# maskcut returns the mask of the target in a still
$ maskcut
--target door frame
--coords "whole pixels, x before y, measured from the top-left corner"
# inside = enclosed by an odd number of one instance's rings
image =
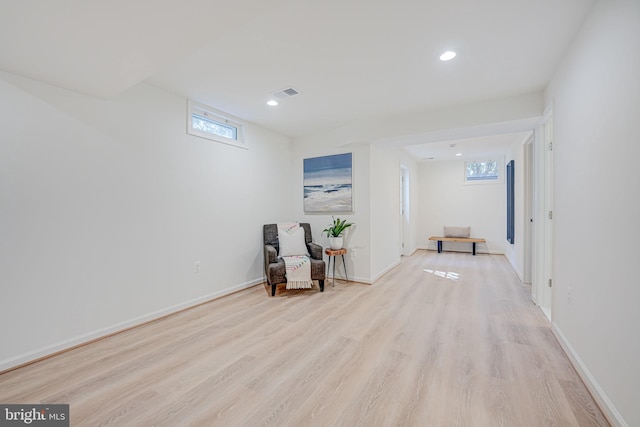
[[[524,203],[523,216],[524,232],[523,243],[524,241],[523,254],[524,261],[523,270],[523,282],[527,284],[532,284],[533,256],[535,249],[534,241],[535,231],[534,225],[535,205],[534,185],[535,171],[535,164],[534,160],[535,156],[535,137],[533,133],[524,143]]]
[[[551,321],[552,319],[553,293],[553,242],[554,238],[553,221],[553,191],[554,185],[553,146],[554,142],[553,125],[553,105],[549,105],[546,109],[535,133],[534,161],[536,176],[534,180],[534,247],[532,275],[532,296],[534,301]]]
[[[408,167],[401,163],[400,166],[400,195],[399,199],[400,203],[399,207],[400,211],[399,225],[400,227],[400,245],[399,252],[401,256],[407,256],[411,255],[411,249],[409,244],[410,222],[410,175]]]

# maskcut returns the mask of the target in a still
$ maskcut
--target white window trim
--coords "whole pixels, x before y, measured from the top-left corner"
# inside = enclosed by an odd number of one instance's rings
[[[199,137],[248,150],[244,137],[244,123],[239,119],[208,106],[188,99],[187,118],[187,133]],[[192,128],[192,119],[193,113],[236,128],[236,139],[229,138]]]
[[[463,185],[479,185],[504,184],[504,171],[505,165],[504,156],[492,156],[491,158],[473,159],[463,161]],[[490,161],[496,161],[498,164],[498,179],[486,180],[483,179],[479,180],[468,180],[466,172],[467,168],[467,164],[471,162],[487,162]]]

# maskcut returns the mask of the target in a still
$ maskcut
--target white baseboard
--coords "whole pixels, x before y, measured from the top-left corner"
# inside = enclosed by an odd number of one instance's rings
[[[335,279],[342,281],[351,281],[368,284],[372,283],[371,279],[369,278],[362,277],[349,275],[347,271],[348,277],[345,277],[344,273],[344,269],[338,263],[339,267],[335,272]],[[332,283],[333,277],[333,272],[329,272],[325,279],[325,285]]]
[[[377,274],[372,278],[371,282],[373,283],[383,276],[385,274],[390,271],[401,263],[401,259],[397,259],[397,260]]]
[[[357,283],[373,284],[372,280],[369,278],[357,276],[348,275],[348,281],[359,282]],[[343,275],[344,272],[336,271],[335,279],[342,281],[347,281],[347,278]],[[326,276],[325,285],[332,283],[333,278],[333,274],[331,273]]]
[[[512,259],[505,255],[505,258],[511,267],[513,272],[514,272],[520,281],[521,283],[525,283],[523,278],[523,274],[518,270],[516,265],[512,262]]]
[[[422,249],[419,247],[414,247],[408,251],[409,253],[405,255],[404,253],[402,256],[409,257],[413,255],[420,249]]]
[[[353,277],[349,276],[349,281],[352,282],[356,282],[371,285],[372,283],[371,279],[357,276]],[[327,284],[331,284],[334,277],[330,276],[326,278],[325,282],[325,286],[326,288]],[[345,278],[338,275],[336,275],[336,280],[345,281],[347,280]]]
[[[565,336],[555,323],[552,323],[552,331],[574,367],[589,391],[609,422],[613,427],[629,427],[625,420],[615,407],[604,391],[597,382]]]
[[[2,372],[73,348],[123,331],[132,328],[186,309],[230,294],[256,285],[264,282],[264,278],[260,278],[218,291],[150,313],[129,320],[112,326],[84,334],[53,345],[37,349],[0,362],[0,372]]]
[[[360,283],[368,284],[372,284],[381,277],[388,272],[397,266],[401,263],[400,258],[393,263],[384,269],[372,278],[361,277],[357,276],[349,276],[349,280]],[[346,280],[344,276],[338,272],[336,272],[336,280]],[[325,281],[325,285],[331,282],[333,278],[332,274],[329,274]]]

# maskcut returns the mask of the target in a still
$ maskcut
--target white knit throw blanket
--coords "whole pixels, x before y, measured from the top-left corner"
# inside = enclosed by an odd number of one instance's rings
[[[281,258],[285,261],[287,282],[285,287],[288,289],[307,289],[312,288],[313,282],[311,279],[311,263],[309,257],[305,256],[286,256]]]
[[[294,255],[290,256],[283,256],[281,257],[285,263],[287,283],[286,284],[286,289],[307,289],[312,288],[313,282],[311,279],[311,262],[308,256],[304,255]],[[298,223],[277,223],[279,236],[285,233],[289,234],[295,231],[300,227]]]

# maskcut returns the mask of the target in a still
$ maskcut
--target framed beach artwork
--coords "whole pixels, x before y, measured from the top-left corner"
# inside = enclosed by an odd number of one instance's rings
[[[304,175],[303,179],[304,193],[304,212],[353,212],[352,171],[352,152],[334,155],[304,159]]]

